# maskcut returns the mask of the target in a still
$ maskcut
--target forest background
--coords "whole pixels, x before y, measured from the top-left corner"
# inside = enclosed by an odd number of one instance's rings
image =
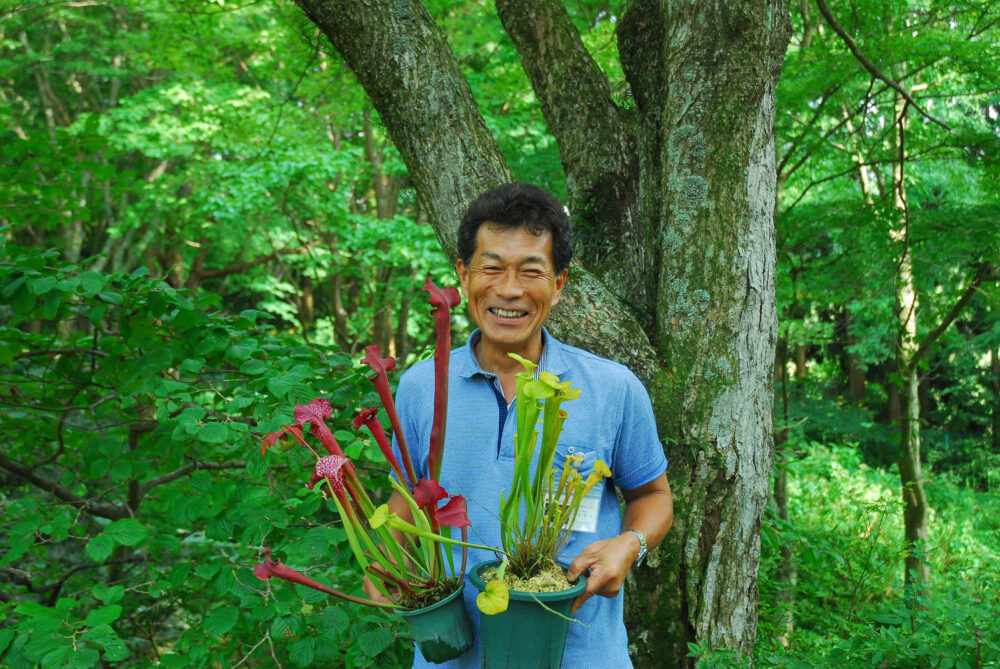
[[[0,10],[0,404],[0,548],[0,661],[5,666],[407,666],[411,652],[404,631],[391,616],[321,599],[306,589],[266,587],[250,572],[266,542],[290,565],[359,592],[349,550],[330,506],[301,487],[310,463],[293,450],[264,462],[260,436],[291,419],[291,405],[323,395],[334,405],[337,437],[375,487],[386,488],[376,447],[349,427],[353,409],[375,399],[358,359],[369,342],[408,363],[430,356],[431,320],[419,287],[427,276],[454,285],[451,268],[385,124],[337,52],[297,6],[279,2],[95,1],[5,3]],[[998,564],[1000,539],[1000,295],[996,283],[1000,257],[1000,11],[989,2],[824,3],[788,3],[792,34],[777,90],[775,126],[778,342],[773,380],[776,466],[762,526],[757,633],[752,652],[759,666],[984,667],[1000,663]],[[514,177],[568,195],[559,149],[492,2],[426,2],[448,43]],[[564,2],[584,45],[608,79],[616,106],[634,106],[618,55],[616,2]],[[686,663],[744,666],[747,655],[692,630]],[[923,498],[924,535],[908,535]],[[453,320],[458,342],[470,325],[463,313]]]

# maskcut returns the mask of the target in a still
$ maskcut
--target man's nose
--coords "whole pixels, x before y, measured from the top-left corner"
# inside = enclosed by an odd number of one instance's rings
[[[508,270],[503,273],[497,286],[496,293],[499,297],[508,298],[515,298],[520,296],[523,292],[523,287],[519,278],[516,270]]]

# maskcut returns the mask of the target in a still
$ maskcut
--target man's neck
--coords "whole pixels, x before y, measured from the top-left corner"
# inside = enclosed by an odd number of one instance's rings
[[[480,337],[474,346],[474,354],[482,370],[502,376],[523,371],[523,366],[519,362],[507,355],[512,352],[529,361],[539,364],[543,346],[543,339],[540,331],[536,338],[528,346],[515,348],[506,348],[497,346]]]
[[[484,371],[496,374],[500,382],[507,403],[513,402],[516,386],[516,374],[524,370],[523,365],[509,356],[507,352],[513,352],[539,365],[543,346],[542,334],[539,332],[537,339],[528,346],[515,349],[503,349],[499,347],[492,346],[481,337],[475,344],[473,351],[479,365]]]

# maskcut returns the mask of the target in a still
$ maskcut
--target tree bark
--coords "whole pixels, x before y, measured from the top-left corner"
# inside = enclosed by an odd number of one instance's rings
[[[773,212],[775,191],[773,132],[775,86],[790,29],[783,4],[770,0],[712,3],[631,2],[618,22],[619,50],[634,102],[619,107],[610,96],[608,83],[585,49],[561,3],[501,0],[497,6],[559,147],[581,246],[560,304],[548,323],[556,337],[628,365],[649,388],[670,463],[669,475],[675,496],[675,528],[628,584],[626,621],[633,643],[633,659],[639,666],[689,666],[688,642],[750,654],[756,632],[761,520],[768,494],[773,456],[771,379],[776,333]],[[422,4],[411,0],[346,2],[296,1],[309,18],[326,34],[367,91],[402,156],[446,254],[455,259],[455,230],[467,203],[485,189],[509,180],[511,175],[486,127],[445,39]]]

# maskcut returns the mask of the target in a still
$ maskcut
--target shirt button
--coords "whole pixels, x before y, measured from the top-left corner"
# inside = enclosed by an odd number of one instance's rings
[[[569,448],[568,446],[568,453],[572,454],[575,453],[575,447],[570,446]]]

